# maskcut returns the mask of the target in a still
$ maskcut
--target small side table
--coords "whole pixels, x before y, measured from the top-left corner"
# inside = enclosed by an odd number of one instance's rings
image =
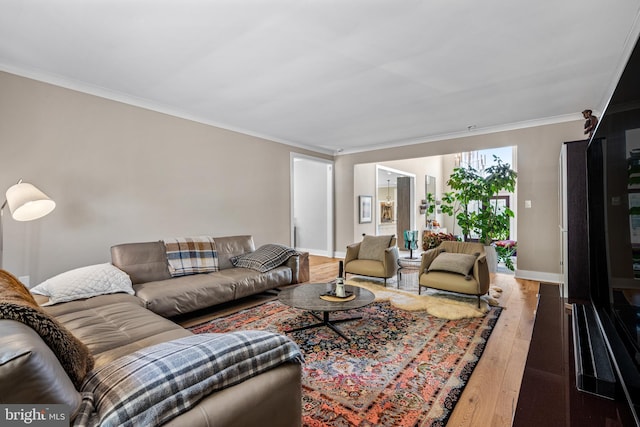
[[[417,280],[419,277],[419,272],[422,260],[422,256],[414,258],[403,257],[398,258],[398,265],[399,267],[397,272],[398,278],[398,288],[400,288],[401,281],[404,285],[405,284],[403,280],[403,273],[411,278],[415,275]],[[408,284],[412,286],[418,284],[418,280],[412,281]]]

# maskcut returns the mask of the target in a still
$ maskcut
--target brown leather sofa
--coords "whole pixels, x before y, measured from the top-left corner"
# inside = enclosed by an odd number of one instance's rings
[[[130,276],[136,296],[142,300],[146,308],[165,317],[169,317],[194,311],[276,288],[282,286],[299,282],[300,261],[298,255],[292,256],[282,265],[263,273],[251,269],[234,267],[231,262],[232,257],[254,252],[255,246],[252,235],[214,237],[220,270],[216,272],[176,277],[172,277],[169,271],[165,246],[163,241],[119,244],[111,248],[112,263]]]
[[[96,369],[122,356],[152,345],[191,335],[189,331],[143,307],[144,303],[137,297],[125,294],[111,294],[53,305],[43,308],[90,349],[95,361]],[[301,425],[301,366],[297,363],[286,363],[240,383],[204,397],[196,406],[168,422],[166,426],[262,426],[266,425],[297,426]],[[67,404],[71,415],[79,409],[81,397],[55,355],[34,330],[22,323],[12,320],[0,319],[0,403]],[[35,296],[39,303],[45,302],[47,297]]]
[[[192,335],[193,334],[166,318],[239,298],[283,285],[298,282],[298,256],[293,256],[284,264],[264,273],[249,269],[232,267],[230,257],[254,251],[255,247],[251,235],[215,238],[219,257],[220,272],[172,278],[168,270],[165,247],[162,242],[134,243],[113,246],[112,251],[113,264],[130,274],[136,296],[123,293],[104,295],[41,307],[85,345],[93,357],[95,370],[121,357],[153,345]],[[168,422],[166,426],[262,426],[266,425],[297,426],[301,425],[301,365],[297,363],[285,363],[233,386],[212,393],[205,397],[194,407]],[[82,397],[58,357],[32,328],[22,322],[0,318],[0,403],[66,404],[71,415],[79,410]],[[47,302],[47,296],[33,295],[39,305]]]

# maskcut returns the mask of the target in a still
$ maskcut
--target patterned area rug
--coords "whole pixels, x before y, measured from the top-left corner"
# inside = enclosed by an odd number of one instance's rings
[[[352,340],[348,343],[327,327],[315,328],[288,334],[299,345],[305,356],[303,371],[303,425],[311,426],[445,426],[450,415],[482,353],[501,311],[500,307],[494,307],[483,317],[449,320],[436,318],[423,311],[407,311],[396,308],[387,302],[375,302],[364,308],[331,314],[331,320],[361,315],[363,319],[342,323],[337,326]],[[317,319],[307,312],[289,307],[277,301],[271,302],[190,328],[193,333],[217,333],[243,329],[255,329],[279,332],[311,323],[317,323]]]

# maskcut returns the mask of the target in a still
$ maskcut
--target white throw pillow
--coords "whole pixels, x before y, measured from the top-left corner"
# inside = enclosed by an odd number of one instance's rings
[[[79,268],[65,272],[48,279],[30,290],[33,294],[48,296],[50,301],[42,305],[48,305],[80,299],[88,298],[99,295],[123,292],[133,295],[134,291],[132,287],[132,283],[130,278],[126,273],[109,263],[105,263]]]

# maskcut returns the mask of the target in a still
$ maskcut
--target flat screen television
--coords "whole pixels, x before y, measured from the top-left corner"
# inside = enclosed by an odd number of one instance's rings
[[[589,244],[590,300],[600,330],[621,390],[619,398],[627,400],[635,421],[639,426],[640,402],[640,47],[636,44],[606,109],[587,148],[588,230]]]

